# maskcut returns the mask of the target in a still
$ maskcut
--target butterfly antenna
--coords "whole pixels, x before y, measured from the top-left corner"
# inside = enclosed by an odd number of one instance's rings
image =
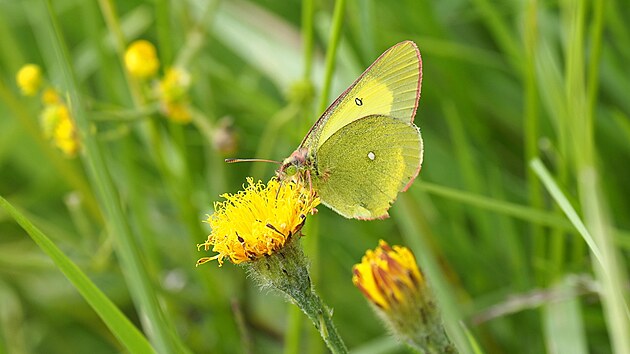
[[[250,158],[246,159],[234,158],[229,158],[224,160],[227,163],[247,162],[265,162],[278,164],[282,164],[282,162],[273,160],[263,159]]]

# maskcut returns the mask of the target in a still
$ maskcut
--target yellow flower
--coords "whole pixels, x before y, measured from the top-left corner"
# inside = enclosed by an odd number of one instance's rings
[[[169,68],[164,77],[158,84],[157,90],[163,113],[167,117],[173,121],[179,123],[186,123],[190,122],[192,118],[192,114],[190,110],[189,103],[188,90],[191,83],[191,79],[189,74],[186,70],[179,68]]]
[[[68,107],[63,103],[46,105],[41,115],[41,124],[44,135],[46,138],[52,140],[55,146],[61,150],[66,156],[71,157],[75,156],[80,147],[80,144],[76,127],[71,117]]]
[[[24,95],[29,96],[33,96],[37,93],[40,88],[42,81],[42,73],[41,69],[38,65],[32,64],[26,64],[19,70],[16,76],[16,80],[19,87]]]
[[[248,178],[245,189],[235,194],[224,194],[225,201],[214,203],[215,212],[206,219],[212,230],[206,242],[198,245],[199,250],[202,246],[206,251],[210,249],[218,254],[212,257],[206,257],[198,260],[197,265],[216,259],[221,266],[224,258],[229,258],[234,264],[255,260],[265,255],[271,255],[284,247],[301,229],[305,221],[307,214],[315,212],[315,208],[320,202],[312,190],[291,182],[280,182],[274,179],[270,180],[266,185],[261,182],[254,183],[252,178]]]
[[[384,241],[380,239],[379,246],[374,251],[368,250],[361,263],[354,266],[353,271],[353,282],[372,303],[383,309],[389,309],[394,305],[409,301],[409,297],[419,290],[423,283],[423,277],[410,250],[404,247],[396,246],[392,248]]]
[[[420,352],[429,353],[456,353],[455,348],[448,337],[442,324],[440,312],[433,295],[410,250],[405,247],[397,246],[390,247],[385,241],[380,240],[379,245],[374,251],[368,249],[360,264],[353,266],[353,282],[374,306],[377,313],[391,329],[392,333],[396,335],[403,341]]]
[[[332,310],[327,307],[315,292],[308,270],[308,261],[299,244],[302,229],[308,213],[314,213],[320,201],[313,190],[292,182],[280,182],[274,178],[266,184],[260,182],[254,183],[253,178],[248,178],[243,190],[235,194],[225,194],[221,196],[226,200],[214,204],[215,213],[207,218],[212,230],[206,242],[197,245],[199,250],[202,246],[206,251],[211,248],[218,255],[198,259],[197,266],[216,259],[221,266],[224,258],[228,258],[235,264],[242,264],[247,268],[249,276],[263,289],[275,289],[300,308],[313,323],[332,353],[344,353],[348,352],[332,321]]]
[[[136,40],[129,45],[125,53],[124,58],[125,65],[130,74],[135,77],[142,79],[150,78],[156,74],[160,64],[157,56],[155,47],[149,42],[145,40]]]

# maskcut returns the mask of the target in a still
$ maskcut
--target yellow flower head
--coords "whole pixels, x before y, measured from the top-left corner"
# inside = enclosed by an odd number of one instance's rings
[[[74,157],[80,148],[80,144],[76,127],[71,117],[68,107],[63,103],[47,105],[41,115],[41,124],[44,135],[47,139],[51,139],[55,146],[61,150],[67,157]]]
[[[353,271],[353,282],[373,304],[384,310],[389,310],[391,307],[410,302],[420,290],[424,283],[423,277],[410,250],[404,247],[398,246],[391,247],[384,241],[380,239],[379,246],[374,251],[368,250],[363,258],[361,263],[354,266]]]
[[[129,45],[124,56],[125,65],[130,74],[135,77],[142,79],[150,78],[155,75],[160,65],[159,60],[157,57],[156,48],[149,42],[145,40],[136,40]]]
[[[410,346],[423,353],[457,353],[446,333],[442,324],[441,316],[438,305],[423,275],[420,271],[413,255],[409,249],[399,246],[390,247],[385,241],[381,240],[378,247],[374,251],[368,250],[360,263],[353,267],[353,282],[374,306],[375,311],[390,328],[391,332]]]
[[[187,123],[191,121],[192,117],[191,111],[190,113],[188,92],[191,82],[190,74],[186,70],[179,68],[169,68],[164,77],[158,84],[158,94],[164,115],[173,121],[179,123]]]
[[[214,203],[215,212],[206,219],[212,230],[206,242],[198,245],[199,250],[202,246],[207,251],[212,245],[212,251],[217,252],[215,256],[198,259],[197,265],[216,259],[222,264],[224,258],[229,258],[234,264],[255,260],[265,255],[270,255],[283,248],[288,241],[300,231],[305,221],[307,214],[315,212],[315,208],[320,202],[312,190],[291,182],[280,182],[275,179],[270,180],[266,185],[261,182],[254,183],[252,178],[248,178],[245,189],[235,194],[224,194],[225,201]]]
[[[16,76],[16,80],[19,87],[24,95],[29,96],[34,96],[38,91],[42,83],[42,73],[41,69],[38,65],[32,64],[26,64],[19,70]]]

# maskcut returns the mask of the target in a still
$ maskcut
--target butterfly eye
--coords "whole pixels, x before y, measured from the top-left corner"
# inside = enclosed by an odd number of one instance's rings
[[[294,165],[288,165],[284,170],[285,174],[290,177],[291,176],[295,175],[297,172],[297,167]]]

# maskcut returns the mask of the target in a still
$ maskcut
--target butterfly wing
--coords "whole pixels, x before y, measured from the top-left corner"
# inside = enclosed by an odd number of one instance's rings
[[[408,123],[413,122],[420,94],[422,73],[422,65],[419,50],[413,41],[405,41],[395,45],[382,54],[355,82],[332,103],[311,129],[300,146],[316,150],[326,142],[337,131],[360,118],[372,115],[384,115]]]
[[[316,157],[313,177],[313,184],[323,203],[340,214],[348,218],[369,219],[388,217],[387,211],[399,192],[405,190],[417,175],[420,169],[423,153],[422,139],[418,128],[410,122],[405,122],[397,118],[379,115],[373,115],[355,120],[339,129],[322,144]]]

